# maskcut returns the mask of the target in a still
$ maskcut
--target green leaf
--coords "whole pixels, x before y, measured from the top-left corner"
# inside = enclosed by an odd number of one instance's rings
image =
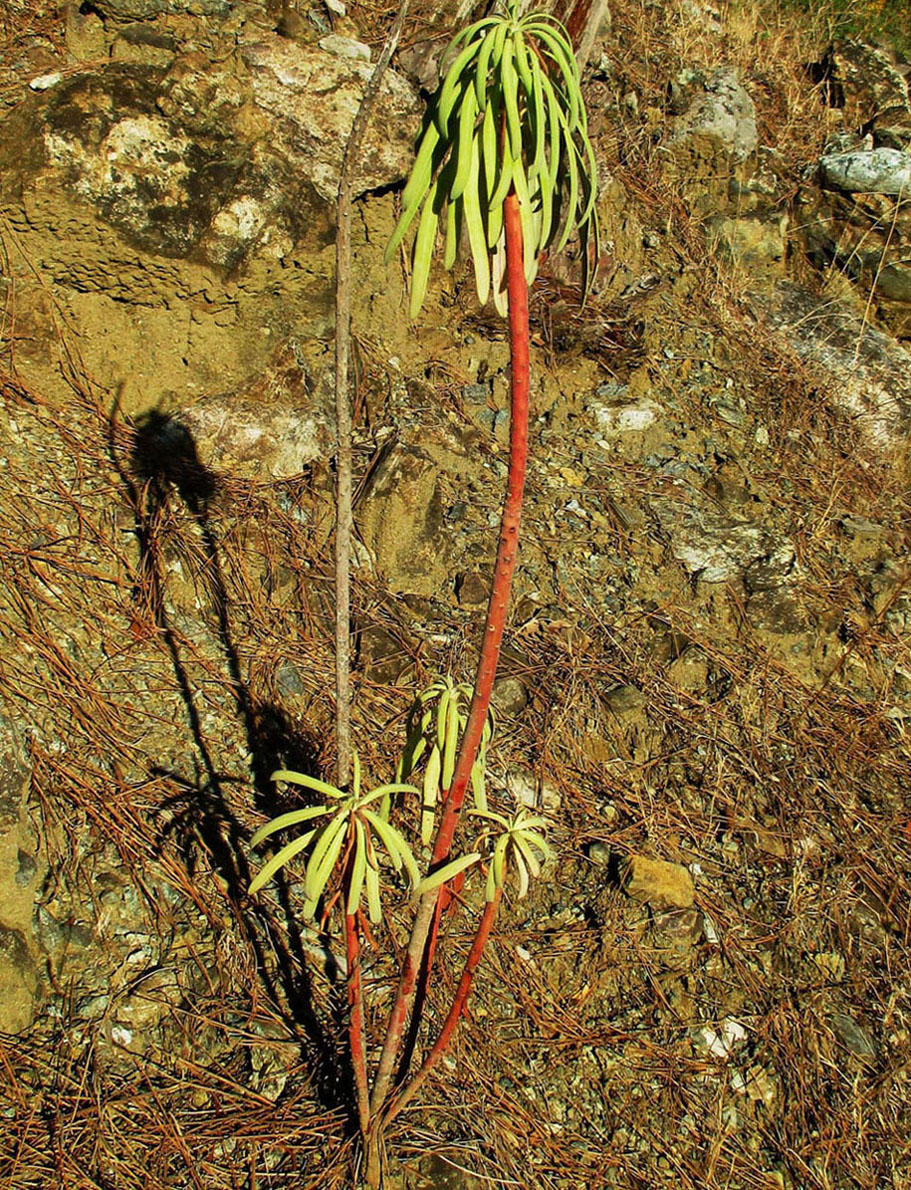
[[[597,164],[593,148],[588,138],[584,136],[582,144],[587,158],[587,167],[583,165],[582,173],[588,190],[587,202],[578,220],[580,224],[586,223],[593,212],[597,196]]]
[[[472,153],[476,152],[475,135],[475,124],[477,113],[477,104],[473,88],[468,84],[466,88],[460,107],[457,151],[455,175],[448,192],[450,199],[456,199],[462,195],[467,184],[472,165]]]
[[[378,924],[382,919],[382,915],[379,885],[378,869],[368,860],[365,877],[365,881],[368,901],[368,910],[370,919],[373,924]]]
[[[367,866],[367,844],[365,828],[359,819],[355,817],[355,838],[346,906],[346,912],[348,916],[353,916],[359,908]]]
[[[440,887],[455,877],[460,873],[477,864],[481,857],[479,852],[473,852],[451,861],[427,876],[418,883],[414,891],[415,896],[422,896],[426,893]]]
[[[448,127],[450,116],[455,105],[462,83],[462,76],[468,63],[479,51],[480,43],[474,42],[464,48],[459,54],[448,71],[438,98],[436,119],[438,128],[444,136],[448,135]]]
[[[513,58],[514,45],[510,43],[504,50],[502,65],[502,82],[508,134],[513,161],[521,160],[522,152],[522,131],[518,105],[518,79]]]
[[[493,811],[477,809],[469,812],[472,817],[478,817],[493,822],[499,826],[505,831],[509,831],[511,827],[510,822],[502,815]]]
[[[305,774],[287,770],[276,770],[271,775],[271,780],[300,785],[336,799],[346,796],[343,791],[334,786]]]
[[[499,836],[495,845],[492,860],[492,865],[495,875],[495,882],[496,886],[502,888],[505,882],[505,872],[507,851],[510,840],[509,833],[507,832]]]
[[[544,149],[547,131],[547,117],[541,67],[537,55],[531,54],[531,69],[533,77],[533,85],[530,91],[532,101],[530,107],[533,117],[532,130],[534,134],[535,148],[532,167],[529,171],[529,176],[540,174],[546,167],[546,161]]]
[[[397,870],[404,866],[412,885],[416,884],[420,878],[416,863],[410,848],[405,840],[398,830],[389,823],[385,822],[373,812],[365,809],[362,814],[378,835]]]
[[[418,763],[427,745],[425,737],[423,724],[419,723],[407,738],[402,757],[397,770],[397,780],[401,782],[411,775]]]
[[[428,126],[420,147],[408,182],[402,196],[403,210],[384,253],[384,261],[388,265],[410,226],[432,182],[434,173],[439,164],[439,159],[445,152],[447,148],[445,144],[440,147],[440,135],[437,127],[432,121]]]
[[[565,224],[556,251],[562,251],[576,225],[576,214],[578,207],[579,179],[575,148],[572,142],[568,140],[566,158],[568,165],[569,187],[569,194],[566,207]]]
[[[252,837],[249,844],[251,848],[257,847],[262,841],[270,835],[287,828],[320,816],[328,812],[329,808],[323,805],[306,808],[281,815],[270,821],[256,831]]]
[[[441,691],[437,707],[436,724],[436,743],[441,753],[445,749],[446,730],[448,718],[448,710],[449,702],[453,694],[451,688],[447,687]]]
[[[552,185],[556,186],[559,176],[561,160],[561,129],[563,125],[559,103],[555,92],[545,72],[541,71],[541,78],[542,88],[548,104],[549,122],[551,137],[551,152],[549,164],[549,174]]]
[[[474,80],[478,109],[484,111],[488,107],[488,94],[487,79],[492,60],[495,69],[498,59],[494,59],[494,52],[497,40],[498,28],[494,28],[487,33],[479,50]]]
[[[491,862],[488,867],[485,893],[486,901],[490,902],[494,900],[497,886],[496,882],[495,871],[493,862]]]
[[[496,177],[498,135],[499,137],[498,118],[500,111],[499,99],[495,96],[487,106],[482,124],[482,150],[485,187],[485,196],[489,198],[494,189]]]
[[[497,204],[488,203],[487,234],[487,245],[492,254],[495,250],[497,245],[501,238],[503,229],[503,202]],[[491,268],[491,275],[493,280],[493,268]]]
[[[471,779],[475,808],[479,811],[486,811],[488,808],[485,779],[485,765],[482,757],[479,753],[471,770]]]
[[[508,297],[506,281],[506,267],[505,236],[501,234],[494,247],[491,262],[491,280],[494,305],[501,317],[506,318],[508,314]]]
[[[435,811],[438,798],[441,769],[441,757],[438,747],[434,745],[427,763],[424,776],[421,821],[421,838],[424,845],[429,845],[432,836],[435,817]]]
[[[442,762],[442,781],[444,789],[448,790],[451,784],[454,772],[455,758],[459,735],[459,715],[458,692],[455,690],[448,704],[445,744]]]
[[[394,782],[378,786],[356,800],[357,808],[367,805],[388,794],[397,793],[418,793],[417,787],[410,783]]]
[[[532,876],[537,877],[540,875],[540,863],[525,839],[521,831],[515,831],[512,836],[513,844],[517,857],[520,853],[528,870]]]
[[[448,201],[446,212],[446,236],[443,263],[444,268],[448,270],[452,268],[456,260],[461,230],[463,207],[462,198]]]
[[[513,54],[518,74],[526,91],[526,95],[531,96],[533,92],[534,86],[531,68],[528,59],[528,55],[523,36],[520,30],[516,30],[512,36]]]
[[[527,27],[527,32],[535,37],[547,47],[548,54],[555,63],[563,78],[569,109],[569,125],[571,129],[575,128],[579,119],[581,100],[580,81],[575,57],[569,44],[552,25],[532,21]]]
[[[519,899],[523,899],[527,894],[529,887],[529,874],[521,852],[518,848],[513,847],[512,852],[512,858],[517,871],[519,882]]]
[[[305,883],[305,894],[308,899],[315,900],[321,896],[340,853],[349,819],[348,813],[341,812],[323,827],[317,836],[307,868]]]
[[[277,871],[308,846],[316,832],[310,831],[287,844],[271,858],[267,862],[251,882],[248,889],[248,894],[253,895],[265,885]]]
[[[414,246],[410,314],[412,319],[416,318],[422,305],[426,292],[436,235],[438,215],[434,208],[437,186],[434,182],[426,198]]]

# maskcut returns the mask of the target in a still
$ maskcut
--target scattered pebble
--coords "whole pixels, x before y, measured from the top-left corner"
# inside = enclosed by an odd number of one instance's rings
[[[633,853],[625,862],[622,880],[623,888],[632,899],[646,904],[655,909],[688,908],[693,905],[695,893],[692,876],[684,865],[653,859]]]

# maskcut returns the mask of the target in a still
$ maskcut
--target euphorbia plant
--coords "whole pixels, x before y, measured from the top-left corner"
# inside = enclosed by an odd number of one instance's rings
[[[596,171],[576,61],[565,30],[551,15],[535,11],[520,17],[518,0],[509,0],[504,14],[486,17],[455,36],[448,52],[453,59],[424,122],[414,167],[402,197],[403,211],[385,254],[389,260],[420,212],[413,250],[411,313],[415,317],[423,303],[440,221],[445,223],[444,265],[450,267],[456,259],[463,223],[467,230],[479,300],[486,303],[491,291],[499,311],[508,313],[511,366],[511,414],[509,467],[494,576],[472,700],[432,854],[434,869],[447,861],[486,722],[501,645],[515,563],[527,457],[529,393],[528,286],[534,279],[541,253],[552,246],[561,250],[576,227],[586,236],[584,262],[588,263],[588,232],[593,236],[597,256]],[[402,970],[371,1099],[371,1112],[381,1113],[392,1088],[394,1068],[422,965],[427,979],[440,903],[439,891],[431,888],[422,895]]]
[[[272,780],[299,785],[330,800],[323,803],[279,815],[254,833],[250,845],[255,847],[271,835],[304,824],[310,828],[280,849],[262,868],[251,883],[248,891],[254,895],[283,866],[309,848],[305,872],[303,917],[312,919],[341,859],[345,886],[338,894],[344,901],[349,1017],[349,1043],[360,1127],[365,1132],[369,1122],[369,1101],[360,970],[360,924],[362,895],[366,889],[370,920],[375,924],[381,921],[379,849],[385,850],[397,872],[404,869],[414,886],[419,882],[418,869],[406,839],[374,806],[397,793],[418,793],[414,786],[399,782],[383,785],[362,794],[359,756],[353,753],[353,785],[350,793],[308,775],[282,769],[272,774]]]
[[[445,226],[444,266],[453,266],[465,227],[480,301],[492,300],[508,316],[511,359],[511,421],[509,470],[492,589],[476,678],[466,716],[460,704],[468,692],[445,678],[418,699],[397,783],[361,795],[359,770],[351,794],[300,774],[277,773],[336,802],[283,815],[258,833],[256,841],[283,827],[324,821],[270,859],[254,883],[256,889],[285,861],[310,848],[304,887],[307,912],[333,887],[345,911],[350,1016],[349,1033],[359,1120],[367,1151],[367,1181],[379,1185],[378,1144],[381,1127],[407,1103],[437,1062],[452,1038],[500,902],[508,868],[517,872],[520,896],[548,853],[540,819],[521,809],[511,820],[488,810],[483,780],[485,751],[492,724],[489,710],[515,563],[527,457],[529,382],[528,289],[545,249],[561,250],[576,227],[597,239],[595,166],[575,58],[564,28],[547,13],[519,15],[518,0],[508,0],[505,11],[478,21],[457,35],[448,52],[451,63],[424,121],[413,172],[404,190],[402,214],[386,252],[390,260],[416,219],[410,312],[416,317],[424,300],[440,222]],[[423,758],[425,764],[418,834],[425,843],[433,838],[427,877],[417,884],[418,906],[370,1096],[359,970],[361,889],[366,885],[371,911],[376,909],[380,876],[377,842],[397,866],[415,880],[414,860],[403,835],[390,823],[391,795],[419,791],[405,784]],[[406,1082],[411,1043],[417,1038],[415,994],[422,973],[426,988],[445,891],[450,882],[487,862],[487,900],[454,1001],[436,1040],[411,1083]],[[454,836],[469,785],[484,827],[476,850],[451,859]],[[410,1012],[409,1050],[396,1073]]]

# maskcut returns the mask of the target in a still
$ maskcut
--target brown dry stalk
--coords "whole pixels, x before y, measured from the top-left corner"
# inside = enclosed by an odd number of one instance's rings
[[[346,790],[350,779],[351,755],[350,721],[351,707],[350,672],[350,570],[352,515],[351,403],[348,386],[351,310],[351,215],[352,193],[351,165],[357,158],[382,79],[399,39],[411,0],[400,0],[395,19],[376,66],[366,88],[344,151],[340,172],[337,203],[335,383],[337,438],[336,559],[336,705],[337,787]]]

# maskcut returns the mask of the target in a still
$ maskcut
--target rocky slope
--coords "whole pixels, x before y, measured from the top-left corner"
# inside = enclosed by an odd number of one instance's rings
[[[389,1139],[390,1184],[842,1187],[903,1186],[911,1176],[907,1147],[911,693],[908,442],[911,413],[911,107],[908,66],[883,46],[802,44],[787,31],[697,6],[618,9],[596,44],[585,82],[600,166],[603,249],[595,295],[583,306],[575,254],[548,263],[533,295],[532,465],[490,781],[495,798],[544,806],[559,858],[530,899],[510,906],[451,1069]],[[383,32],[370,8],[282,9],[217,0],[101,0],[58,16],[12,12],[0,98],[1,349],[0,577],[0,1048],[6,1068],[0,1165],[9,1186],[349,1185],[337,939],[299,926],[295,878],[251,904],[245,839],[284,803],[268,778],[276,764],[331,771],[334,196],[342,147]],[[417,326],[404,317],[405,267],[381,260],[422,105],[448,27],[419,11],[382,93],[358,170],[354,255],[357,420],[356,737],[366,765],[378,779],[393,770],[411,698],[439,670],[470,676],[494,549],[507,426],[507,345],[464,271],[439,275]],[[377,1030],[391,972],[381,944],[367,959]],[[470,922],[451,925],[452,956],[463,953]],[[401,941],[405,900],[390,923]]]

